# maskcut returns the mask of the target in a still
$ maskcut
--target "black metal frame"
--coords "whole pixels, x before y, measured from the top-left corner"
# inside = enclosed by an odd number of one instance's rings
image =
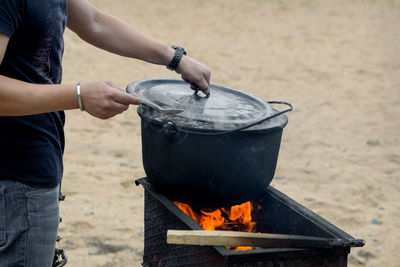
[[[142,185],[145,189],[145,244],[143,260],[143,266],[158,266],[158,264],[169,266],[179,266],[184,263],[189,265],[193,264],[199,266],[263,266],[267,264],[282,264],[278,266],[294,266],[290,264],[296,263],[300,266],[347,266],[347,256],[351,247],[363,246],[365,242],[354,238],[340,229],[272,187],[268,187],[265,197],[258,201],[263,209],[258,220],[260,228],[267,229],[270,233],[313,236],[317,237],[338,238],[346,241],[341,247],[325,249],[272,248],[257,248],[245,251],[233,251],[221,246],[205,246],[171,245],[166,244],[166,233],[168,229],[183,230],[187,229],[198,230],[203,230],[198,224],[186,215],[169,199],[156,191],[146,178],[136,180],[136,185]],[[277,222],[277,218],[283,221]]]

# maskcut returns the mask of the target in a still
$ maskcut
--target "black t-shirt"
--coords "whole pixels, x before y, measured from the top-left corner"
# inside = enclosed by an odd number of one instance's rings
[[[2,63],[0,67],[0,74],[8,77],[35,84],[61,84],[62,72],[62,58],[64,47],[63,35],[67,19],[67,6],[68,0],[0,0],[0,31],[10,37],[9,43]],[[63,128],[65,120],[64,111],[54,112],[34,115],[13,117],[9,116],[0,116],[0,179],[13,179],[39,187],[54,187],[59,183],[62,177],[63,169],[62,159],[64,148],[64,133]]]

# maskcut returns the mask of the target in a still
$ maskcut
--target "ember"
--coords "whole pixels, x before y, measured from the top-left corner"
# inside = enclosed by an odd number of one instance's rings
[[[208,230],[227,230],[234,231],[251,232],[255,232],[256,228],[256,223],[252,219],[252,213],[253,207],[251,201],[238,205],[232,206],[228,208],[225,207],[213,210],[206,209],[202,209],[198,210],[193,208],[189,205],[180,202],[174,201],[174,204],[180,208],[183,212],[199,224],[203,229]],[[230,250],[246,250],[253,249],[253,247],[231,247]]]

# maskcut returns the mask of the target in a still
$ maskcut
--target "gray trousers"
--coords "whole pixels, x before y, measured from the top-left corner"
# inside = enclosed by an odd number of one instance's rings
[[[52,265],[59,222],[59,203],[58,199],[59,191],[59,187],[51,188],[37,188],[11,180],[0,180],[0,267],[16,266],[35,267],[50,267]]]

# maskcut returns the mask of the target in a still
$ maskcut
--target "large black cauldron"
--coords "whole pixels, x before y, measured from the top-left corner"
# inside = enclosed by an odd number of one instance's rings
[[[127,92],[144,99],[149,105],[141,104],[137,110],[141,118],[143,164],[147,176],[156,189],[160,191],[172,199],[191,204],[206,207],[216,207],[237,204],[259,197],[266,190],[274,175],[278,156],[283,129],[287,123],[287,117],[281,114],[291,109],[280,112],[276,111],[267,103],[255,97],[234,89],[216,85],[210,85],[211,97],[202,97],[194,94],[183,81],[168,79],[150,79],[136,82],[128,85]],[[164,110],[180,108],[183,112],[172,115]]]

